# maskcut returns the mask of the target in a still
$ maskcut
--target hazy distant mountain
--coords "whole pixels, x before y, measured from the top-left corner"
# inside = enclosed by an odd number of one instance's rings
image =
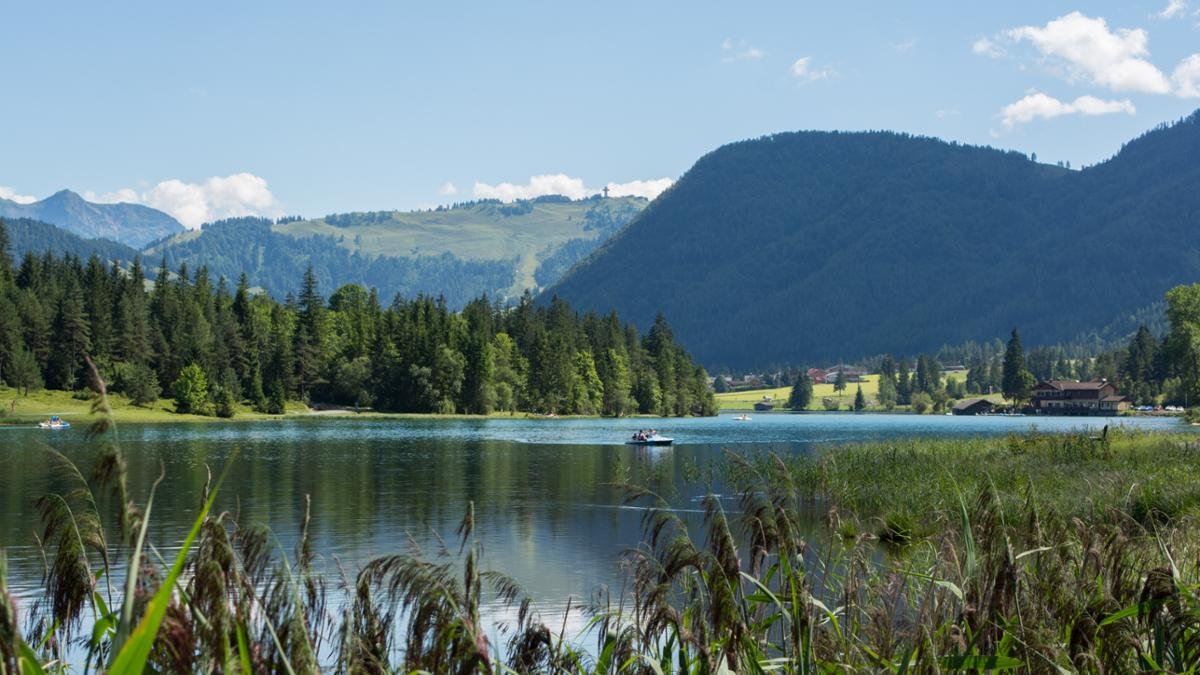
[[[154,241],[182,232],[185,228],[168,214],[146,206],[126,203],[102,204],[88,202],[79,195],[68,190],[62,190],[40,201],[24,205],[0,198],[0,218],[27,218],[52,224],[85,238],[104,238],[136,247],[142,247]]]
[[[295,289],[305,268],[311,263],[326,293],[347,282],[376,287],[385,300],[397,292],[410,297],[419,293],[444,296],[452,307],[482,295],[513,298],[553,282],[641,211],[648,202],[638,197],[571,199],[553,196],[508,203],[486,200],[415,212],[386,211],[339,214],[308,220],[289,218],[276,223],[251,217],[206,225],[202,230],[184,232],[144,251],[149,265],[154,266],[164,256],[172,270],[185,261],[192,269],[207,264],[212,274],[233,278],[245,271],[251,284],[260,286],[279,297]]]
[[[852,358],[887,351],[911,354],[949,343],[993,338],[1019,325],[1028,345],[1070,339],[1159,300],[1172,285],[1200,280],[1200,111],[1177,124],[1160,127],[1125,145],[1113,159],[1077,172],[1038,163],[1021,154],[893,133],[789,132],[725,146],[705,156],[623,230],[549,290],[584,310],[611,310],[646,327],[661,310],[684,345],[705,364],[732,367]]]

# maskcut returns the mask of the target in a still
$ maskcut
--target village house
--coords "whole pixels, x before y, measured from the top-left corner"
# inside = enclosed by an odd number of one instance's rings
[[[836,383],[839,379],[845,383],[860,383],[866,381],[867,370],[861,368],[842,365],[838,365],[826,370],[822,379],[822,383]]]
[[[1082,382],[1067,380],[1040,381],[1032,392],[1031,406],[1036,414],[1049,415],[1113,415],[1129,408],[1130,398],[1120,394],[1112,383],[1105,381]]]

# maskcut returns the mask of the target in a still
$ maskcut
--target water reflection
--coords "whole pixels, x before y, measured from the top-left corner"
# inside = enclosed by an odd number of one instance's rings
[[[703,474],[697,468],[721,460],[724,447],[750,451],[804,452],[815,443],[919,435],[980,435],[1025,430],[1033,420],[1017,418],[961,418],[882,415],[759,415],[750,423],[734,423],[727,417],[696,420],[615,421],[611,420],[336,420],[120,427],[120,440],[128,460],[133,498],[142,504],[162,466],[166,477],[157,494],[149,535],[165,556],[187,533],[211,469],[215,474],[237,453],[217,504],[245,524],[267,524],[288,550],[294,549],[307,495],[311,495],[314,544],[326,569],[335,574],[335,558],[352,574],[372,556],[406,550],[409,539],[433,554],[453,533],[469,502],[476,504],[476,535],[483,545],[485,565],[505,571],[525,587],[548,615],[560,611],[568,596],[584,601],[603,584],[619,587],[617,556],[640,541],[642,510],[622,505],[622,480],[649,485],[698,516],[704,485],[684,478]],[[38,526],[32,501],[57,485],[48,470],[42,443],[55,448],[89,472],[98,450],[80,426],[51,434],[33,429],[0,428],[0,548],[8,549],[11,587],[20,599],[40,592],[43,563],[33,535]],[[632,428],[650,424],[675,436],[680,443],[670,449],[623,446]],[[1035,420],[1044,431],[1099,426],[1110,420]],[[1174,420],[1148,419],[1125,422],[1147,428],[1181,428]]]

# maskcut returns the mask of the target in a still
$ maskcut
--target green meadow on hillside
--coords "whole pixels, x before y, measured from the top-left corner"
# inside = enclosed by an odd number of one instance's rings
[[[768,395],[775,401],[777,411],[785,409],[792,387],[783,387],[720,393],[714,395],[719,409],[732,411],[753,410],[753,405]],[[813,396],[807,410],[814,411],[824,411],[823,398],[833,398],[839,401],[841,409],[846,410],[852,407],[857,388],[860,383],[848,383],[844,391],[836,392],[832,384],[815,384],[813,388]],[[878,373],[865,376],[866,381],[860,384],[867,400],[868,410],[879,410],[875,397],[878,393]],[[943,372],[943,378],[963,380],[966,376],[965,372]],[[998,402],[1003,399],[998,395],[986,397]],[[897,406],[897,410],[907,409],[907,406]]]
[[[513,289],[517,295],[524,289],[540,287],[533,277],[540,264],[558,248],[574,240],[592,241],[608,235],[638,213],[649,202],[641,197],[615,197],[606,199],[576,200],[545,198],[505,204],[493,201],[484,201],[433,210],[405,212],[391,211],[341,214],[322,218],[281,223],[274,226],[274,231],[296,237],[319,235],[336,237],[344,248],[369,256],[439,256],[446,253],[466,260],[520,260]]]

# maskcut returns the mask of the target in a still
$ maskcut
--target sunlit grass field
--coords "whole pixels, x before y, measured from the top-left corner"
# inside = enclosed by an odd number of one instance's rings
[[[868,409],[878,409],[875,398],[878,392],[879,375],[872,374],[865,376],[866,381],[861,383],[847,383],[845,391],[835,392],[833,384],[816,384],[813,388],[813,396],[807,409],[820,412],[825,409],[822,402],[824,398],[831,397],[840,401],[840,409],[847,409],[852,407],[857,387],[861,386],[868,403]],[[790,395],[792,386],[774,388],[722,393],[715,394],[718,408],[722,410],[753,410],[753,405],[765,396],[770,396],[774,399],[777,410],[786,409],[787,400]],[[943,381],[948,378],[952,379],[965,380],[966,372],[957,372],[943,373]],[[994,400],[999,401],[1001,397],[993,396]]]
[[[72,392],[52,390],[31,391],[27,396],[12,388],[0,387],[0,424],[34,424],[56,414],[71,423],[83,423],[92,410],[90,398],[77,398]],[[129,399],[119,394],[111,394],[108,399],[116,421],[137,423],[206,421],[213,421],[221,418],[176,413],[174,400],[161,398],[154,405],[140,406],[134,405]],[[279,417],[259,413],[244,406],[236,406],[236,419],[266,419]],[[288,414],[307,413],[308,409],[300,403],[288,403]]]

